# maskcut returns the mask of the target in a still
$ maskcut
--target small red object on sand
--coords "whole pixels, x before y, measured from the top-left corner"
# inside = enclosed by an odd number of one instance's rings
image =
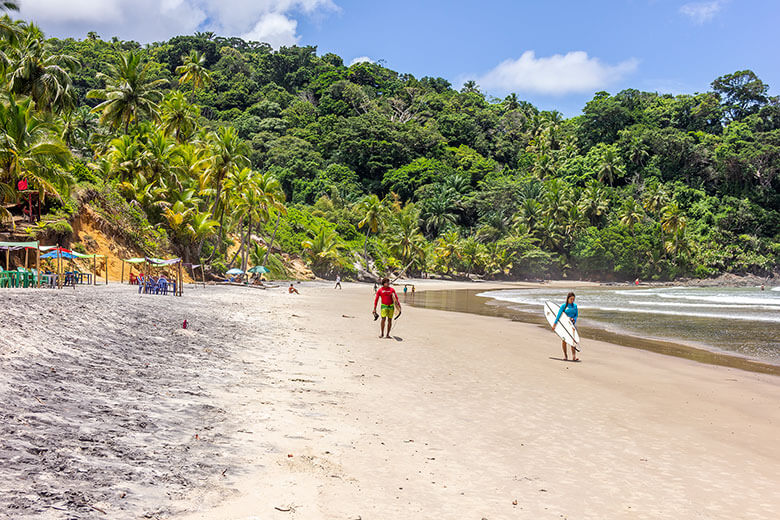
[[[288,458],[292,458],[293,456],[293,454],[288,454],[287,456]]]
[[[186,319],[185,319],[183,323],[183,329],[187,329],[188,323]]]

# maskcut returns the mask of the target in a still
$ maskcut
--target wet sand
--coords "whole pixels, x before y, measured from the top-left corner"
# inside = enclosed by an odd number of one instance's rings
[[[189,288],[183,298],[140,296],[118,285],[70,291],[0,291],[3,308],[0,348],[0,518],[174,518],[178,519],[617,518],[773,518],[780,507],[779,378],[591,341],[581,363],[560,362],[560,346],[547,330],[501,318],[406,307],[390,340],[380,339],[370,315],[371,286],[350,284],[335,292],[330,284],[300,284],[301,295],[234,287]],[[464,285],[423,282],[417,288],[446,289]],[[191,328],[180,329],[185,317]]]
[[[780,375],[780,365],[773,364],[747,358],[743,356],[710,350],[668,341],[641,337],[636,335],[623,334],[578,323],[578,330],[583,338],[596,340],[692,360],[704,363],[775,375]],[[515,309],[511,303],[478,296],[477,295],[485,292],[486,288],[476,289],[461,289],[451,290],[433,290],[421,292],[412,305],[424,308],[502,317],[512,320],[539,325],[546,330],[549,324],[540,313],[534,314]]]

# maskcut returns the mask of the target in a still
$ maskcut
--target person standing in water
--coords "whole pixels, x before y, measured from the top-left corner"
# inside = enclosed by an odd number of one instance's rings
[[[577,306],[574,302],[575,298],[575,294],[573,292],[569,292],[567,296],[566,303],[561,306],[556,317],[556,319],[551,328],[554,332],[555,327],[562,316],[565,313],[575,326],[578,315],[578,311]],[[576,350],[574,345],[570,345],[571,352],[573,361],[578,361],[576,354]],[[562,339],[562,346],[564,357],[567,361],[568,358],[566,346],[566,342]]]
[[[380,338],[391,339],[390,332],[392,326],[392,322],[395,315],[395,306],[397,305],[400,317],[401,307],[396,291],[390,287],[390,282],[388,278],[383,278],[381,286],[376,293],[372,314],[377,317],[376,311],[377,303],[381,298],[381,311]],[[387,322],[387,332],[385,336],[385,325]]]

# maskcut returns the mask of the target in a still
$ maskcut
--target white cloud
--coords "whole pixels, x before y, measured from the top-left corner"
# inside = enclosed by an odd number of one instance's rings
[[[37,22],[49,36],[66,37],[84,37],[88,31],[95,31],[106,39],[113,36],[145,42],[159,41],[181,34],[192,34],[197,31],[211,31],[221,36],[239,36],[268,42],[274,46],[295,44],[299,41],[297,15],[312,15],[319,12],[330,12],[340,10],[333,0],[25,0],[21,2],[20,18]]]
[[[537,58],[534,51],[526,51],[516,60],[509,59],[501,63],[486,74],[476,80],[479,85],[488,90],[511,91],[557,95],[581,92],[591,92],[604,87],[637,70],[638,61],[633,58],[614,65],[603,64],[598,58],[590,57],[583,51],[574,51],[563,55],[559,54]]]
[[[358,63],[374,63],[374,60],[373,60],[367,56],[363,56],[361,57],[357,57],[351,60],[349,64],[349,66],[351,66]]]
[[[711,0],[713,1],[694,3],[688,3],[681,6],[679,10],[683,15],[687,16],[697,24],[701,25],[713,19],[722,8],[725,2],[722,0]]]
[[[297,21],[279,13],[274,12],[266,14],[257,22],[252,30],[241,36],[245,40],[267,42],[273,47],[277,48],[281,46],[291,46],[297,43],[299,39],[296,33],[297,25]]]

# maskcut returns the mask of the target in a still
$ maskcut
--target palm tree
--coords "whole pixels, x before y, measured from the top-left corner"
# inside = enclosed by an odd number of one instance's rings
[[[78,69],[79,63],[77,59],[65,54],[51,54],[51,47],[43,38],[43,34],[37,26],[31,24],[23,28],[18,44],[11,47],[8,57],[10,64],[7,73],[9,91],[15,94],[26,95],[33,99],[40,110],[51,111],[73,106],[75,95],[69,73]]]
[[[578,202],[578,207],[590,221],[592,225],[596,223],[609,211],[609,199],[606,192],[599,183],[595,181],[591,181],[582,193]]]
[[[61,130],[60,134],[62,139],[72,150],[80,152],[83,156],[91,155],[90,143],[89,142],[91,136],[96,129],[97,120],[97,116],[93,114],[88,106],[81,106],[73,110],[69,110],[62,115],[61,122]]]
[[[488,268],[492,275],[498,274],[502,276],[506,275],[512,268],[516,252],[505,247],[504,244],[503,245],[496,241],[489,243],[486,247],[489,259]]]
[[[281,216],[288,213],[284,204],[285,194],[279,181],[268,172],[259,175],[256,181],[259,188],[263,195],[260,201],[261,206],[263,207],[264,215],[266,221],[275,213],[277,218],[271,238],[270,242],[267,247],[263,265],[266,265],[272,249]]]
[[[196,90],[212,83],[213,81],[206,66],[206,59],[205,55],[200,53],[193,49],[188,56],[183,57],[183,64],[176,68],[176,74],[180,75],[179,84],[191,83],[194,90]]]
[[[675,202],[672,202],[663,207],[661,212],[662,216],[661,222],[663,231],[669,234],[675,234],[683,230],[686,224],[686,219],[683,212]]]
[[[402,211],[394,215],[390,231],[389,244],[394,255],[398,256],[407,269],[415,261],[423,262],[425,255],[425,240],[419,230],[419,213],[413,204],[408,204]]]
[[[159,87],[166,83],[166,79],[150,79],[151,71],[149,64],[142,63],[142,56],[140,52],[130,52],[119,54],[114,64],[108,65],[109,74],[98,73],[97,77],[105,81],[105,88],[92,90],[87,94],[87,98],[104,100],[92,110],[100,115],[101,122],[109,124],[116,128],[124,127],[124,134],[128,133],[130,123],[145,118],[159,120],[157,104],[163,96]]]
[[[603,153],[598,169],[598,180],[612,185],[617,177],[622,176],[623,172],[619,157],[613,148],[609,147]]]
[[[530,233],[535,234],[540,222],[543,217],[543,207],[535,198],[527,198],[522,201],[515,219],[516,222],[522,222],[528,229]]]
[[[539,229],[540,233],[539,237],[541,246],[551,251],[561,250],[560,249],[563,243],[564,236],[561,232],[560,222],[552,218],[548,217],[541,222]]]
[[[312,263],[312,270],[318,274],[324,274],[332,265],[340,260],[340,250],[344,247],[338,234],[334,231],[322,226],[312,238],[302,241],[301,245],[304,248]]]
[[[649,157],[649,153],[641,139],[633,136],[628,146],[628,158],[636,167],[640,167],[644,165],[645,160]]]
[[[174,137],[178,143],[183,143],[189,140],[197,126],[197,121],[200,116],[200,109],[195,105],[189,103],[181,92],[177,91],[171,91],[163,100],[161,107],[161,128],[165,134]]]
[[[365,228],[364,255],[366,270],[369,271],[369,266],[367,250],[369,233],[378,233],[384,224],[385,210],[377,195],[371,194],[363,198],[359,203],[357,209],[362,218],[358,224],[359,229]]]
[[[661,184],[656,182],[650,186],[650,188],[645,192],[644,203],[644,208],[648,211],[658,215],[662,209],[667,203],[669,199],[669,194],[665,187]]]
[[[169,173],[173,159],[176,154],[176,144],[162,130],[158,129],[146,135],[141,158],[141,164],[146,176],[153,181],[157,182],[169,180]]]
[[[635,225],[641,222],[644,217],[641,205],[635,198],[631,197],[626,199],[620,209],[619,213],[620,223],[628,227],[633,237]]]
[[[65,144],[59,138],[52,124],[36,116],[32,99],[26,98],[17,102],[12,94],[6,104],[0,104],[0,202],[7,202],[15,197],[15,187],[17,182],[23,179],[38,190],[40,199],[44,200],[46,195],[52,195],[59,198],[68,193],[72,182],[72,178],[57,167],[66,167],[71,157],[70,152]]]
[[[218,236],[221,238],[224,234],[224,218],[226,206],[225,194],[223,190],[224,186],[224,180],[233,172],[241,169],[249,164],[249,160],[245,154],[247,146],[239,137],[234,127],[219,127],[216,132],[209,134],[208,139],[208,155],[202,160],[204,164],[204,184],[210,188],[209,195],[213,195],[213,200],[211,212],[215,217],[219,216],[220,227]]]
[[[122,136],[111,140],[109,149],[106,158],[112,164],[111,175],[118,178],[123,181],[132,181],[143,168],[143,149],[140,142],[134,137],[127,135]]]
[[[19,11],[19,2],[11,0],[3,0],[0,4],[0,10],[8,10]]]
[[[475,237],[469,236],[460,242],[459,245],[460,256],[466,264],[466,277],[469,278],[473,268],[478,265],[480,258],[484,253],[484,246],[476,241]]]
[[[421,217],[427,234],[431,237],[437,236],[445,229],[456,222],[456,216],[452,211],[454,208],[454,202],[451,197],[451,192],[443,190],[437,193],[432,197],[424,201]]]
[[[452,264],[458,257],[459,250],[458,249],[459,236],[457,230],[450,230],[442,237],[438,238],[434,249],[435,259],[436,263],[448,273]]]

